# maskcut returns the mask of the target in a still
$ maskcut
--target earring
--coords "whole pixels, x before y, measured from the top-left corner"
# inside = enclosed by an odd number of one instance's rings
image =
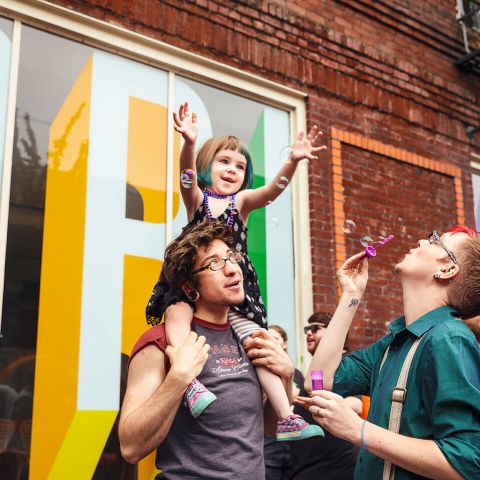
[[[187,298],[192,302],[196,302],[199,299],[200,295],[198,291],[194,289],[192,289],[187,292],[186,293]]]

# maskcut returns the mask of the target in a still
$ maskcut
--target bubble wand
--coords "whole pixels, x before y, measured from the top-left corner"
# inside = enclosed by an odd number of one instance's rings
[[[377,248],[385,244],[394,238],[394,235],[390,235],[378,243],[375,247],[370,245],[365,248],[364,251],[366,255],[368,258],[375,257],[377,254]]]

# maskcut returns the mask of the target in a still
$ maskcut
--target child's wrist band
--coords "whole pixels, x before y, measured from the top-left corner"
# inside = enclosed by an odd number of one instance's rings
[[[364,434],[365,423],[366,425],[367,419],[363,420],[361,427],[361,436],[362,448],[363,448],[367,451],[368,451],[367,448],[365,441]]]

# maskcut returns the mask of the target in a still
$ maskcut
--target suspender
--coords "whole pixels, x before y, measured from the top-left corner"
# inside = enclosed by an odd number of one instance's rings
[[[399,434],[400,423],[403,406],[406,399],[407,392],[406,385],[411,364],[416,351],[423,336],[419,336],[415,341],[408,352],[403,364],[396,386],[392,391],[391,400],[392,401],[391,406],[388,430]],[[394,480],[395,474],[395,465],[385,460],[384,463],[383,476],[383,480]],[[383,356],[379,370],[379,374],[384,364],[389,352],[389,346]]]

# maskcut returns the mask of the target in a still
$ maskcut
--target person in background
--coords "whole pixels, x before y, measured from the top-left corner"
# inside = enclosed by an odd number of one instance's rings
[[[264,436],[264,451],[266,475],[266,480],[288,480],[290,477],[291,466],[290,451],[290,442],[278,442],[274,437]],[[269,334],[276,340],[287,354],[288,348],[288,339],[286,331],[280,326],[276,325],[271,325],[268,330]],[[292,400],[300,393],[300,387],[304,383],[303,376],[299,370],[295,368],[292,387]]]
[[[349,480],[353,479],[358,450],[354,445],[335,436],[326,431],[324,439],[313,439],[306,440],[297,446],[293,443],[290,444],[291,465],[291,480],[308,480],[312,479],[327,480]],[[308,352],[313,355],[333,315],[326,312],[316,312],[310,316],[304,329]],[[362,411],[362,401],[356,397],[346,397],[345,402],[359,415]],[[293,411],[310,421],[314,421],[310,413],[300,405],[296,405]],[[300,396],[307,396],[304,386],[304,378],[299,379],[300,391]],[[346,339],[343,350],[344,355],[348,355],[348,339]]]

